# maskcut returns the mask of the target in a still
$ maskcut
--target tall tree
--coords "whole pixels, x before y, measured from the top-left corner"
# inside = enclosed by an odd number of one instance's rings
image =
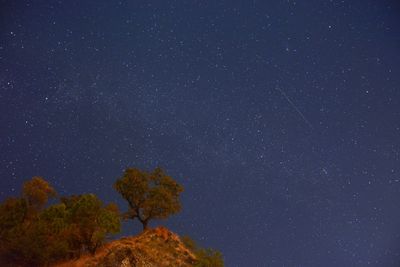
[[[135,168],[128,168],[124,173],[123,177],[117,180],[114,186],[115,188],[129,204],[129,211],[123,216],[126,218],[133,219],[137,218],[143,225],[143,230],[148,229],[148,222],[153,219],[163,219],[173,214],[178,213],[181,209],[179,198],[180,193],[183,192],[183,187],[179,184],[171,177],[165,174],[161,168],[156,168],[153,172],[149,173]]]

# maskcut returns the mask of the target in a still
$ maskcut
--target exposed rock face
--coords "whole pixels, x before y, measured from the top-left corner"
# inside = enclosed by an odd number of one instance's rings
[[[162,226],[154,229],[145,231],[140,236],[124,238],[112,242],[108,244],[92,257],[87,256],[75,261],[69,262],[57,266],[62,267],[67,266],[74,267],[152,267],[175,266],[187,267],[192,266],[196,263],[196,258],[192,252],[186,248],[178,236]]]

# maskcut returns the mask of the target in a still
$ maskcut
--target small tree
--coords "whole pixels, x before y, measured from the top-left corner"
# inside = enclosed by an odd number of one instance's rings
[[[162,169],[156,168],[153,172],[148,173],[135,168],[128,168],[124,173],[123,177],[117,180],[114,186],[115,188],[129,204],[129,211],[123,216],[126,218],[133,219],[137,218],[143,225],[143,230],[147,230],[149,220],[156,219],[163,219],[173,214],[178,213],[181,209],[181,205],[179,199],[179,194],[183,191],[183,187],[172,178],[164,173]]]
[[[38,212],[42,210],[47,203],[49,198],[56,196],[56,191],[47,181],[40,177],[33,177],[32,179],[24,183],[22,193],[24,199],[26,200],[31,212]]]

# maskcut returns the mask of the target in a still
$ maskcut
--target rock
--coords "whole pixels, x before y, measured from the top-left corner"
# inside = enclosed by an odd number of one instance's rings
[[[81,267],[155,267],[174,266],[185,267],[194,266],[196,262],[196,256],[187,248],[176,234],[163,227],[159,227],[144,232],[138,236],[119,239],[108,243],[93,256],[87,255],[76,261],[64,264],[57,267],[69,266]]]

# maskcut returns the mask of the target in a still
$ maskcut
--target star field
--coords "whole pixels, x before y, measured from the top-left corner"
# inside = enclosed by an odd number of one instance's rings
[[[0,199],[19,193],[22,182],[36,175],[43,176],[62,194],[96,193],[105,201],[115,201],[123,209],[126,204],[111,186],[127,166],[149,170],[159,166],[186,187],[182,196],[183,212],[161,223],[181,234],[188,234],[205,246],[219,249],[224,255],[226,266],[398,266],[400,262],[400,67],[400,5],[394,1],[257,1],[16,1],[0,0]],[[132,234],[141,227],[136,223],[125,223],[123,235]]]

